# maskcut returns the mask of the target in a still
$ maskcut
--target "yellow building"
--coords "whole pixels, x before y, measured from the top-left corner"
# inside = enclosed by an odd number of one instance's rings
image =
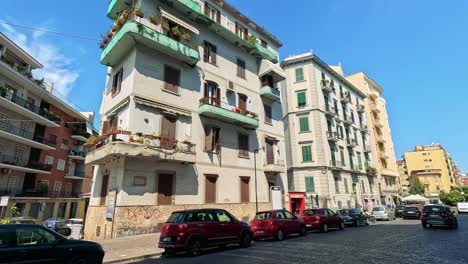
[[[404,191],[409,191],[409,184],[410,186],[406,165],[404,161],[405,160],[397,160],[397,167],[399,175],[399,178],[400,190],[406,192]]]
[[[422,183],[426,185],[426,195],[431,196],[438,196],[439,191],[443,190],[444,191],[449,192],[452,187],[457,187],[459,184],[455,170],[456,165],[452,160],[448,152],[439,144],[433,144],[424,146],[420,145],[415,147],[414,151],[404,153],[404,159],[409,177],[418,177]]]

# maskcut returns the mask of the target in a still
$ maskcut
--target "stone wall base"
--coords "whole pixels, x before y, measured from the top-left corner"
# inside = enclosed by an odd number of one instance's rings
[[[252,220],[256,212],[255,203],[245,203],[243,204],[217,204],[195,205],[181,205],[159,206],[128,206],[122,207],[116,206],[114,221],[106,220],[106,207],[96,207],[90,206],[87,213],[85,231],[85,239],[90,240],[96,240],[109,239],[117,237],[136,235],[159,232],[161,227],[165,222],[173,211],[206,208],[220,208],[228,211],[242,221],[248,221]],[[271,203],[258,203],[258,211],[271,210]]]

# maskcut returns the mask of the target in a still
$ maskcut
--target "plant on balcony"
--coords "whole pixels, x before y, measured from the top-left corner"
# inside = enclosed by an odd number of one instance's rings
[[[377,174],[377,169],[373,167],[367,167],[366,170],[366,174],[370,175],[368,176],[374,176],[374,178]]]
[[[160,15],[156,13],[154,14],[153,14],[150,16],[149,17],[150,22],[155,25],[158,25],[159,24],[160,16]]]
[[[12,63],[5,55],[1,55],[0,58],[2,61],[10,65],[12,65]]]
[[[137,143],[142,144],[143,142],[143,138],[141,134],[142,133],[136,133],[138,134],[134,134],[130,136],[129,141],[132,143]]]
[[[190,42],[191,40],[191,36],[187,31],[183,31],[182,35],[182,39],[187,42]]]
[[[100,44],[99,42],[99,47],[102,49],[104,49],[106,45],[102,42]]]
[[[122,16],[120,17],[116,20],[115,26],[116,24],[116,30],[118,30],[118,28],[124,24],[125,24],[125,23],[127,20],[128,19]]]
[[[110,39],[106,36],[104,37],[102,42],[105,44],[109,44],[108,43]]]
[[[138,17],[142,18],[144,17],[144,13],[142,9],[138,7],[137,6],[134,10],[134,14]]]
[[[32,73],[30,72],[26,72],[25,75],[27,78],[31,79],[32,77]]]
[[[111,29],[107,34],[107,38],[111,39],[113,37],[114,33]]]
[[[178,39],[181,37],[181,32],[179,26],[176,26],[172,28],[171,31],[171,36]]]
[[[248,39],[249,41],[250,42],[255,45],[257,44],[257,37],[254,35],[250,35]]]
[[[40,79],[35,79],[34,81],[37,85],[42,86],[44,85],[44,78]]]
[[[170,26],[167,20],[163,20],[161,24],[162,28],[167,31],[170,31]]]

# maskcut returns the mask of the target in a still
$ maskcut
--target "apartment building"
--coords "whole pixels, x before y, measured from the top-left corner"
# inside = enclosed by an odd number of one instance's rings
[[[9,206],[16,204],[17,210],[17,215],[42,220],[52,217],[68,218],[73,217],[83,217],[84,211],[84,203],[81,195],[86,149],[83,144],[92,132],[93,113],[81,113],[51,93],[50,86],[46,85],[43,79],[34,79],[32,71],[43,67],[40,63],[2,33],[0,33],[0,165],[0,195],[9,196]],[[8,209],[5,216],[11,216]]]
[[[439,144],[432,144],[430,145],[419,145],[415,147],[413,151],[404,153],[404,163],[405,161],[410,183],[412,178],[417,177],[426,187],[426,196],[436,198],[438,197],[440,191],[450,192],[451,187],[458,187],[462,185],[457,178],[457,175],[455,169],[456,165],[447,151]]]
[[[286,77],[278,63],[278,49],[282,44],[272,35],[224,1],[167,0],[163,1],[139,0],[131,7],[128,1],[110,1],[107,16],[115,21],[102,45],[101,63],[108,66],[108,71],[101,109],[102,121],[101,135],[94,142],[85,162],[95,166],[93,183],[85,233],[88,238],[106,238],[156,232],[174,210],[205,207],[225,208],[240,219],[253,219],[258,205],[258,210],[270,209],[270,186],[279,186],[287,192],[284,139],[281,102],[277,84]]]
[[[315,206],[336,208],[363,207],[368,209],[372,206],[380,203],[376,175],[373,171],[373,159],[367,114],[364,107],[365,94],[358,89],[344,78],[340,67],[331,67],[324,62],[316,55],[311,52],[300,55],[287,57],[281,64],[287,76],[282,92],[284,104],[284,110],[286,114],[284,119],[287,151],[288,181],[290,192],[294,197],[291,201],[292,210],[304,208],[303,202],[297,197],[297,193],[304,193],[305,207],[311,207]]]
[[[397,169],[399,174],[399,178],[400,190],[404,192],[408,192],[409,190],[410,185],[409,180],[407,169],[404,160],[398,160],[396,161],[397,165]]]
[[[345,78],[366,95],[364,103],[367,114],[370,118],[367,121],[367,125],[372,136],[371,141],[375,163],[377,166],[377,179],[379,190],[381,197],[382,204],[393,205],[396,203],[399,187],[398,179],[399,177],[396,160],[394,152],[393,143],[386,107],[386,102],[382,95],[384,91],[375,81],[362,72],[359,72],[348,76]]]

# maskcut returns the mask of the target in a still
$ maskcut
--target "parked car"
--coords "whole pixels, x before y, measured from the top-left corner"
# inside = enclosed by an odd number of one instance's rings
[[[422,214],[421,221],[423,228],[435,226],[447,226],[454,229],[458,228],[458,221],[456,216],[451,212],[450,208],[444,205],[426,205],[423,209]]]
[[[287,210],[273,210],[271,211],[266,211],[257,213],[254,219],[251,223],[251,227],[255,238],[273,237],[277,240],[283,240],[287,236],[292,234],[296,234],[305,235],[306,231],[306,228],[303,220],[293,215]]]
[[[71,229],[66,225],[66,221],[62,219],[56,218],[49,218],[43,222],[43,225],[48,228],[66,237],[70,235],[71,233]]]
[[[35,224],[37,223],[35,219],[32,219],[20,217],[17,217],[8,219],[7,220],[5,224]]]
[[[199,209],[197,210],[189,210],[173,212],[161,229],[161,234],[158,247],[165,249],[166,254],[174,254],[180,251],[184,251],[193,256],[200,255],[204,247],[211,246],[217,246],[237,243],[242,247],[250,247],[253,235],[250,226],[246,223],[238,220],[227,211],[220,209]]]
[[[341,217],[343,220],[345,225],[352,225],[358,227],[362,225],[366,225],[368,224],[366,215],[363,213],[361,209],[356,208],[353,208],[349,209],[345,209],[337,210],[337,212]]]
[[[405,207],[403,213],[403,218],[406,219],[413,218],[419,219],[421,218],[422,210],[421,208],[417,206],[408,205],[406,206]]]
[[[304,210],[302,214],[302,218],[304,222],[307,229],[312,229],[319,230],[324,233],[328,232],[329,228],[338,228],[343,231],[345,225],[343,220],[338,214],[327,208],[319,208],[317,209],[308,209]]]
[[[399,217],[403,217],[403,213],[405,206],[406,205],[398,205],[397,207],[396,205],[394,212],[394,216],[398,218]]]
[[[71,233],[69,238],[76,239],[82,239],[84,236],[84,223],[83,219],[79,218],[73,218],[66,220],[66,225],[71,229]]]
[[[371,215],[373,215],[374,216],[376,220],[384,220],[388,221],[396,219],[392,211],[388,207],[384,206],[377,206],[373,208],[372,211]]]
[[[69,240],[57,233],[41,225],[27,224],[9,224],[7,225],[0,225],[0,257],[0,263],[80,263],[95,264],[103,262],[104,252],[103,248],[98,243],[87,241]]]
[[[458,203],[457,204],[457,208],[458,214],[464,213],[468,213],[468,202],[460,202]]]

